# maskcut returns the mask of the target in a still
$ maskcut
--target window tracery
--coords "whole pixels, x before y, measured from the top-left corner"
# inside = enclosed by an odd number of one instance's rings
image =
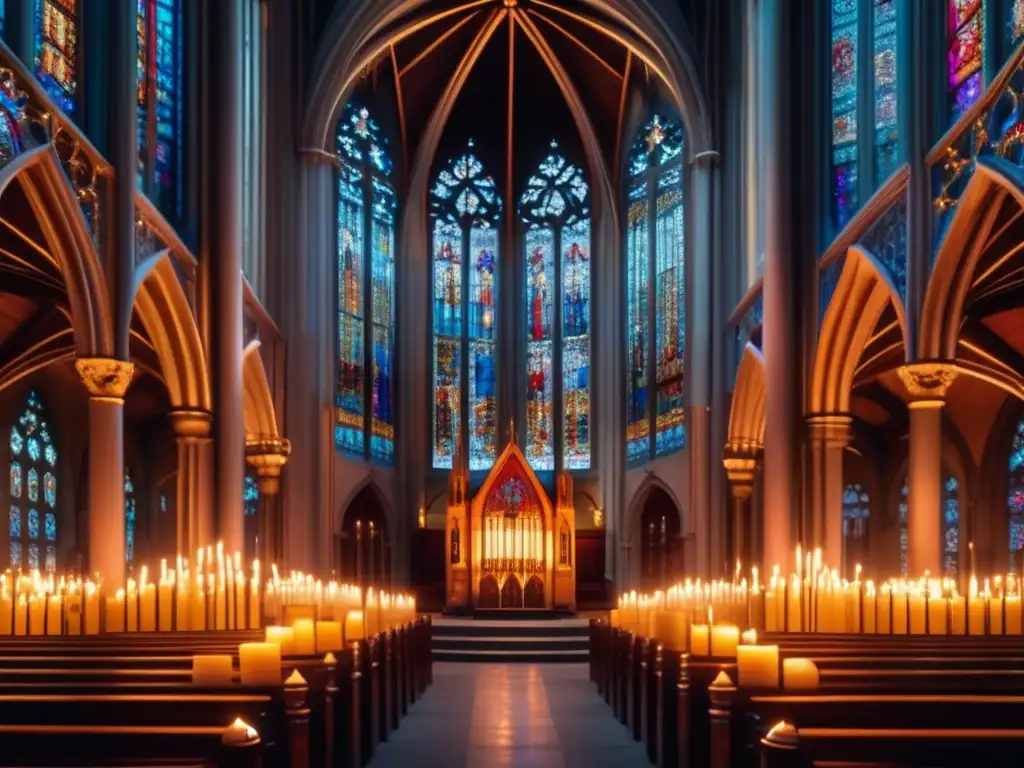
[[[503,204],[494,179],[487,174],[470,141],[466,150],[440,171],[431,190],[432,240],[432,306],[433,328],[432,365],[433,388],[432,449],[434,468],[451,469],[465,404],[468,436],[468,461],[470,470],[490,469],[497,455],[497,396],[498,270],[501,254],[498,229]]]
[[[10,430],[9,499],[9,514],[8,523],[10,564],[12,568],[56,570],[57,521],[56,517],[58,453],[48,423],[45,409],[37,393],[33,391],[29,395],[26,405]]]
[[[635,138],[630,154],[629,169],[626,250],[627,272],[627,341],[628,363],[627,400],[627,461],[635,464],[685,447],[684,376],[684,357],[686,340],[684,190],[682,177],[683,133],[680,124],[656,114]]]
[[[590,424],[590,224],[589,185],[582,170],[563,156],[556,141],[551,141],[550,150],[528,182],[519,202],[519,217],[526,228],[524,237],[525,275],[527,290],[526,430],[524,437],[524,454],[534,470],[555,470],[557,438],[560,431],[564,467],[571,470],[588,469],[591,461]],[[559,410],[556,376],[561,393]]]
[[[336,445],[346,452],[390,465],[394,456],[394,428],[392,372],[394,356],[395,248],[396,196],[390,180],[393,167],[386,136],[367,108],[352,102],[346,106],[337,133],[337,153],[340,163],[337,223],[338,239],[338,373],[335,438]]]

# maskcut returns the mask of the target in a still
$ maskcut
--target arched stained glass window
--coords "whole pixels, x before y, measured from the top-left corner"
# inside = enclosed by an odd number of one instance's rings
[[[1009,518],[1009,545],[1011,570],[1016,571],[1020,564],[1018,555],[1024,548],[1024,419],[1018,422],[1012,441],[1008,464],[1007,495],[1007,507]]]
[[[582,170],[561,155],[557,142],[552,141],[549,154],[542,160],[536,172],[530,176],[519,202],[519,217],[526,227],[524,239],[526,300],[526,407],[524,453],[534,470],[555,470],[557,444],[562,444],[563,466],[571,470],[587,469],[590,465],[590,240],[589,185]]]
[[[683,168],[683,130],[678,123],[656,114],[637,136],[631,148],[629,173],[626,253],[627,265],[627,345],[629,374],[627,384],[627,460],[636,464],[685,447],[684,400],[684,358],[686,339],[684,203]]]
[[[182,212],[182,168],[181,145],[182,119],[182,49],[183,45],[181,0],[137,0],[137,95],[138,117],[138,186],[157,206],[159,210],[172,220],[179,218]]]
[[[29,395],[25,408],[10,429],[9,504],[9,520],[10,562],[12,568],[56,570],[57,521],[56,517],[58,453],[46,417],[46,413],[38,394],[33,391]]]
[[[870,496],[861,484],[848,484],[844,491],[842,503],[843,561],[842,565],[844,574],[851,573],[856,564],[862,563],[866,556],[866,543],[870,513]]]
[[[858,61],[859,55],[858,0],[832,0],[831,27],[832,60],[831,64],[832,162],[833,218],[836,231],[842,229],[859,205],[858,182]]]
[[[393,164],[383,132],[367,108],[352,102],[346,106],[338,128],[337,151],[340,162],[338,212],[338,385],[336,397],[336,445],[346,452],[390,465],[394,456],[393,379],[395,306],[395,225],[398,203],[390,180]]]
[[[125,555],[126,563],[130,565],[134,562],[136,539],[137,505],[134,485],[127,467],[124,474],[125,535]]]
[[[451,469],[464,411],[468,435],[468,460],[470,470],[490,469],[497,455],[497,280],[500,251],[497,227],[503,206],[495,183],[473,151],[472,140],[466,151],[440,171],[431,192],[431,212],[433,220],[432,255],[432,283],[433,467]]]
[[[983,64],[985,43],[984,0],[947,0],[947,32],[948,86],[952,119],[955,120],[975,102],[983,91]]]
[[[942,556],[943,576],[953,578],[957,576],[959,569],[959,483],[955,476],[947,473],[942,489],[942,540],[938,543]],[[901,572],[902,576],[908,576],[908,552],[909,544],[908,515],[908,505],[909,491],[907,481],[904,478],[898,510],[900,525],[900,552]]]
[[[35,6],[34,42],[36,75],[49,95],[64,112],[70,115],[74,111],[77,88],[78,70],[78,31],[77,0],[34,0]]]

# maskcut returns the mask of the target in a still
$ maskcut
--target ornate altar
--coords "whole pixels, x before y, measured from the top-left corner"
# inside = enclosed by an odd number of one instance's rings
[[[449,609],[575,609],[575,521],[571,476],[566,472],[558,477],[554,504],[517,446],[510,442],[497,460],[486,480],[471,500],[468,493],[468,474],[458,448],[449,482],[447,533],[446,601]]]

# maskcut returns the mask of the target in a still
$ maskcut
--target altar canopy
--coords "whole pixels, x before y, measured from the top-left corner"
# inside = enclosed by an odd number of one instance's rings
[[[510,442],[472,499],[467,492],[467,470],[458,461],[449,482],[447,601],[449,608],[508,609],[528,609],[573,608],[575,597],[572,486],[569,474],[560,475],[556,484],[556,503],[552,504],[547,492],[516,445]]]

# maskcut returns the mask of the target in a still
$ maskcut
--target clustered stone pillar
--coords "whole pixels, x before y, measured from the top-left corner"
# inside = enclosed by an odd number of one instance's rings
[[[956,379],[957,371],[947,363],[919,363],[899,368],[898,374],[911,399],[909,405],[910,425],[908,471],[908,510],[907,517],[908,539],[908,574],[919,575],[927,571],[934,575],[942,574],[942,411],[948,389]]]
[[[107,584],[123,584],[125,580],[125,532],[123,412],[124,398],[135,370],[132,363],[114,359],[100,358],[79,358],[74,365],[89,395],[88,498],[88,567],[91,572],[99,572]]]
[[[212,433],[212,415],[201,411],[178,410],[171,413],[170,418],[178,443],[177,510],[177,552],[188,556],[200,547],[207,546],[213,540],[214,524],[213,518]]]
[[[758,459],[751,453],[728,452],[722,461],[729,482],[731,505],[730,511],[732,532],[730,556],[732,563],[749,564],[753,562],[753,543],[748,504],[752,494]]]
[[[210,333],[212,344],[216,484],[215,489],[215,533],[228,553],[244,549],[244,518],[243,497],[245,450],[242,404],[243,302],[242,271],[242,200],[243,107],[242,98],[243,30],[241,0],[218,0],[205,3],[208,43],[206,75],[209,114],[206,157],[212,165],[206,171],[208,213],[203,222],[207,271],[203,274],[210,280]]]
[[[283,518],[280,512],[280,479],[282,470],[291,452],[290,442],[283,438],[248,439],[246,446],[247,463],[256,470],[260,495],[259,524],[259,545],[256,555],[261,561],[270,563],[280,561],[284,555]]]
[[[809,416],[807,420],[811,442],[811,480],[810,519],[808,523],[809,545],[821,548],[824,562],[833,567],[840,566],[845,576],[854,564],[843,563],[842,499],[844,490],[843,475],[843,459],[845,448],[849,445],[852,420],[851,416],[840,414],[817,415]]]

